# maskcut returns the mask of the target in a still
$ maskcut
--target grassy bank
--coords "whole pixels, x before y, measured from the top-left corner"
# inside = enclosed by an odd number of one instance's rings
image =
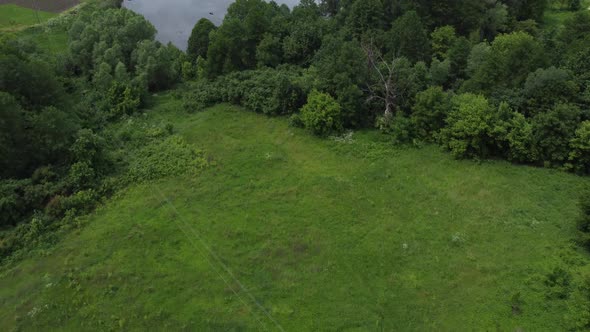
[[[67,25],[62,22],[56,22],[50,27],[48,21],[62,15],[71,15],[71,13],[66,13],[58,14],[46,11],[37,11],[12,4],[0,5],[0,33],[14,33],[22,39],[32,42],[45,52],[53,55],[62,53],[66,51],[68,47],[68,43]]]
[[[56,14],[43,11],[38,11],[26,8],[11,4],[4,5],[0,5],[0,31],[17,31],[31,25],[40,24],[58,15]]]
[[[288,126],[285,119],[269,118],[222,105],[192,116],[180,111],[180,104],[169,94],[157,98],[156,106],[145,115],[117,126],[116,131],[137,123],[152,125],[170,124],[190,142],[208,151],[210,167],[198,176],[174,177],[128,188],[82,222],[83,226],[52,249],[4,270],[0,277],[0,326],[30,330],[42,329],[211,330],[258,330],[280,326],[286,330],[464,330],[563,330],[567,325],[569,300],[553,298],[545,280],[559,266],[577,271],[589,258],[576,250],[571,241],[575,234],[576,199],[587,180],[557,171],[516,166],[503,162],[454,161],[449,155],[429,146],[419,149],[395,149],[374,132],[362,132],[335,140],[322,140]]]
[[[47,12],[59,13],[70,8],[75,6],[81,2],[80,0],[22,0],[0,0],[0,5],[9,4],[16,5],[22,7],[39,10]]]

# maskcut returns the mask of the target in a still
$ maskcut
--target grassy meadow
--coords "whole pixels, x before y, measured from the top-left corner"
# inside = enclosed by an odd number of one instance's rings
[[[0,31],[16,31],[28,26],[42,23],[58,15],[57,14],[48,12],[34,10],[11,4],[0,5]]]
[[[28,40],[34,43],[42,50],[50,54],[58,54],[62,53],[66,51],[68,46],[68,37],[67,32],[62,30],[58,28],[47,31],[41,31],[42,28],[36,27],[32,27],[18,32],[19,37],[20,37],[24,40]]]
[[[551,298],[546,275],[560,267],[581,270],[589,257],[574,247],[577,196],[588,180],[558,171],[517,166],[504,162],[457,161],[434,146],[397,150],[375,132],[360,132],[330,140],[318,139],[301,130],[289,127],[286,119],[265,117],[223,104],[194,115],[186,114],[171,93],[157,97],[152,110],[112,129],[116,132],[129,126],[173,124],[176,132],[207,152],[210,166],[199,175],[175,177],[131,187],[112,198],[53,248],[40,251],[16,265],[5,266],[0,275],[0,325],[9,330],[278,330],[297,331],[326,330],[355,331],[564,330],[567,326],[569,300]]]
[[[504,161],[458,161],[434,145],[406,148],[393,146],[388,137],[369,129],[326,139],[318,138],[301,129],[290,127],[286,118],[265,117],[231,105],[220,105],[189,115],[174,90],[154,97],[149,110],[106,128],[107,135],[115,135],[168,125],[191,144],[206,151],[208,166],[198,174],[182,175],[131,186],[115,194],[90,215],[80,217],[64,231],[54,245],[38,247],[19,260],[0,266],[0,331],[263,331],[562,331],[575,324],[574,310],[588,312],[576,301],[584,276],[589,274],[590,255],[575,245],[578,197],[590,180],[557,170],[514,165]],[[33,11],[11,5],[0,5],[0,31],[15,31],[56,55],[67,48],[67,33],[55,29],[45,34],[40,28],[21,29],[38,22]],[[563,269],[571,272],[564,290],[549,281]],[[549,24],[557,24],[565,15],[556,10],[548,13]],[[55,14],[43,13],[43,21]]]
[[[63,12],[63,11],[75,6],[83,1],[80,0],[0,0],[0,4],[11,4],[16,5],[22,7],[34,9],[39,9],[43,11],[57,13]]]
[[[39,20],[38,20],[36,11],[31,9],[11,4],[2,4],[0,7],[0,33],[16,33],[21,39],[30,41],[37,45],[42,50],[51,54],[57,54],[62,53],[67,49],[68,38],[67,31],[60,27],[56,27],[49,29],[45,28],[43,24],[50,19],[58,16],[59,14],[46,11],[39,11]],[[38,25],[40,21],[41,25]]]

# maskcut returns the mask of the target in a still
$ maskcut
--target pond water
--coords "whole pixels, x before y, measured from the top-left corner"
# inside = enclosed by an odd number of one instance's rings
[[[130,9],[144,16],[155,26],[158,31],[157,39],[164,43],[171,42],[182,50],[186,49],[189,36],[195,23],[200,19],[205,17],[212,21],[215,25],[220,25],[226,13],[229,6],[235,0],[125,0],[123,4],[126,8]],[[299,0],[278,0],[277,3],[282,4],[286,4],[292,8],[299,3]]]

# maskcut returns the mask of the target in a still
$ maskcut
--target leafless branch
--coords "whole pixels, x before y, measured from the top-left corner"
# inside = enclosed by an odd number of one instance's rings
[[[388,117],[393,115],[394,110],[395,110],[398,97],[396,80],[395,79],[395,61],[392,61],[391,64],[386,61],[378,50],[373,45],[372,39],[369,43],[362,43],[362,47],[367,57],[369,70],[375,73],[379,82],[374,84],[378,86],[379,90],[373,87],[371,83],[367,84],[367,89],[369,90],[370,96],[367,100],[367,102],[377,99],[383,101],[385,104],[385,109],[384,116]],[[383,73],[385,69],[387,72]]]

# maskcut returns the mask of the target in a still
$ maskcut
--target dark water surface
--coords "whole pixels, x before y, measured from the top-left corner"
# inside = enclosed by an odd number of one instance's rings
[[[212,21],[215,25],[220,25],[229,6],[235,0],[124,0],[124,6],[144,16],[155,26],[158,31],[157,39],[164,43],[171,42],[184,51],[187,46],[187,42],[194,25],[199,19],[205,17]],[[286,4],[291,8],[299,3],[299,0],[275,0],[280,4]]]

